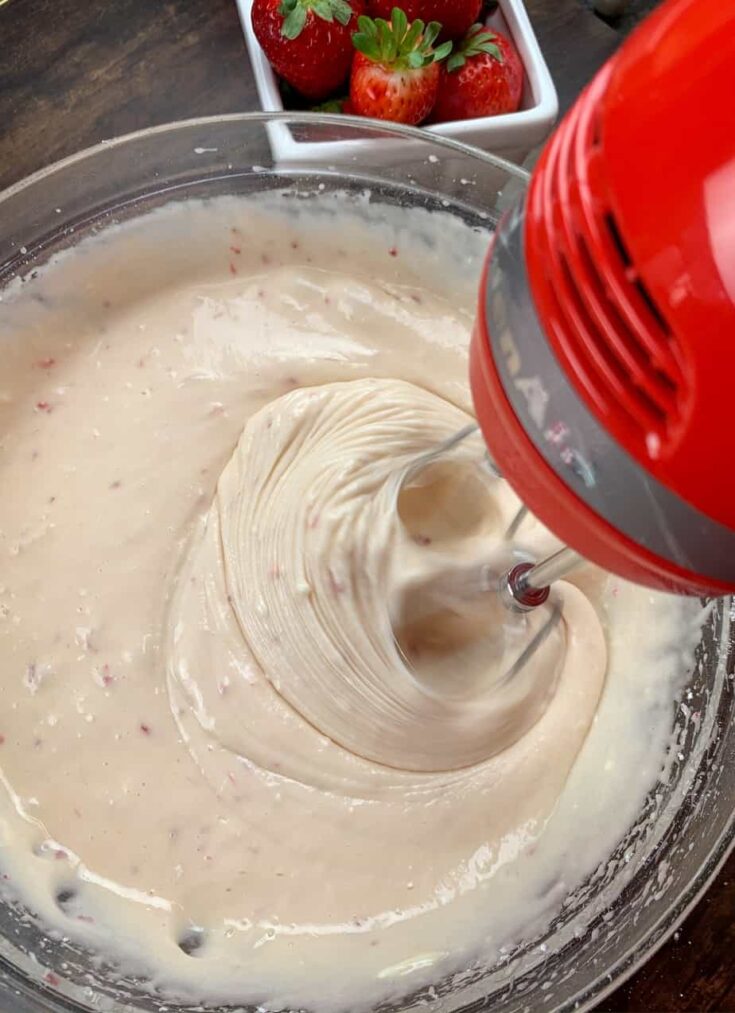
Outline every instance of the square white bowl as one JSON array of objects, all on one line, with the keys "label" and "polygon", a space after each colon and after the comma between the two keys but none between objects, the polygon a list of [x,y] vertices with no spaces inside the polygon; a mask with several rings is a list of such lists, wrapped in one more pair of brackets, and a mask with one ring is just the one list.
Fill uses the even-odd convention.
[{"label": "square white bowl", "polygon": [[[524,66],[524,83],[520,109],[516,113],[429,125],[422,129],[473,145],[520,164],[548,136],[558,112],[557,93],[534,33],[522,0],[499,0],[498,8],[487,20],[487,25],[511,37]],[[346,155],[349,147],[358,144],[379,144],[379,141],[332,141],[308,142],[296,140],[287,124],[273,123],[269,130],[275,162],[281,166],[329,163]],[[251,16],[252,0],[236,0],[252,65],[261,106],[264,111],[280,111],[284,108],[276,77],[252,29]]]}]

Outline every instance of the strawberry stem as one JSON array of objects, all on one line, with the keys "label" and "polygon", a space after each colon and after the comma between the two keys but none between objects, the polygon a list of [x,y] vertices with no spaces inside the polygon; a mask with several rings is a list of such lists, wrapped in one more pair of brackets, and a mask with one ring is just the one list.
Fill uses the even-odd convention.
[{"label": "strawberry stem", "polygon": [[285,38],[292,40],[298,37],[306,24],[308,12],[311,11],[323,20],[331,23],[335,21],[344,26],[348,24],[353,13],[352,8],[348,0],[281,0],[278,11],[285,18],[280,32]]},{"label": "strawberry stem", "polygon": [[390,23],[383,19],[364,16],[358,18],[358,31],[353,36],[353,44],[358,51],[372,61],[393,69],[417,69],[445,59],[452,51],[452,42],[446,42],[434,49],[434,44],[441,30],[439,22],[431,22],[427,25],[420,19],[416,19],[409,25],[405,12],[396,6],[392,11]]}]

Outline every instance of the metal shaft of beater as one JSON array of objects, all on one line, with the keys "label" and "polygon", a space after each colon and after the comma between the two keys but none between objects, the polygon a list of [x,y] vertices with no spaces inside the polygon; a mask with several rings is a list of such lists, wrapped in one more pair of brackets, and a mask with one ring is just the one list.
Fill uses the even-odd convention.
[{"label": "metal shaft of beater", "polygon": [[516,564],[501,581],[501,592],[507,606],[514,611],[527,612],[544,603],[548,599],[551,583],[565,576],[581,562],[582,557],[572,549],[565,547],[535,565],[529,562]]}]

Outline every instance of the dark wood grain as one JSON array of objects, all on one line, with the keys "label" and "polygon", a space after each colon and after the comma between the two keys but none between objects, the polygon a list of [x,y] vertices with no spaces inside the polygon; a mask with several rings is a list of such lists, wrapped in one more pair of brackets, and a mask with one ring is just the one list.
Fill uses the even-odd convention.
[{"label": "dark wood grain", "polygon": [[558,92],[561,112],[565,111],[597,70],[619,45],[620,39],[618,34],[581,6],[580,0],[525,0],[527,9]]},{"label": "dark wood grain", "polygon": [[[230,0],[13,0],[0,7],[0,189],[40,167],[103,139],[173,119],[257,109],[257,98],[234,3]],[[677,935],[639,972],[599,1007],[601,1013],[655,1013],[659,1011],[735,1011],[735,857]],[[558,91],[563,112],[620,40],[616,34],[582,7],[579,0],[525,0]]]},{"label": "dark wood grain", "polygon": [[671,940],[634,976],[598,1007],[598,1013],[706,1013],[730,1013],[735,1009],[735,861],[735,854],[727,862],[714,884]]},{"label": "dark wood grain", "polygon": [[11,0],[0,12],[0,188],[51,162],[101,140],[152,125],[189,117],[241,111],[257,108],[255,87],[235,6],[230,0]]}]

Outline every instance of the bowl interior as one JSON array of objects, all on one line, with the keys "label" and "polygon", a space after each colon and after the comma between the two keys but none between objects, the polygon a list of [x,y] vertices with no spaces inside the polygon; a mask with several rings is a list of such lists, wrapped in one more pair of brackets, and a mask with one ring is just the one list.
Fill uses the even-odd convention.
[{"label": "bowl interior", "polygon": [[[282,201],[310,201],[329,210],[333,196],[369,204],[379,215],[396,206],[455,216],[485,240],[504,210],[524,191],[526,176],[508,164],[468,148],[408,129],[377,128],[346,117],[285,116],[280,122],[313,138],[382,141],[371,161],[353,150],[340,162],[320,168],[281,168],[273,157],[269,133],[273,120],[259,115],[190,122],[144,132],[69,159],[0,195],[0,289],[14,279],[27,277],[56,252],[118,222],[170,201],[218,195],[275,193]],[[445,1010],[575,1009],[589,1007],[643,961],[674,928],[707,885],[732,844],[735,791],[735,743],[732,682],[735,659],[730,602],[722,600],[704,612],[695,668],[671,715],[673,751],[637,819],[612,856],[570,895],[544,932],[509,949],[492,969],[484,966],[482,955],[444,980],[380,1009],[388,1011],[423,1007],[443,997]],[[44,929],[3,880],[0,886],[0,992],[18,1013],[33,1010],[201,1010],[200,1004],[177,1004],[156,993],[144,969],[121,968]],[[473,259],[466,268],[479,279],[480,258]]]}]

